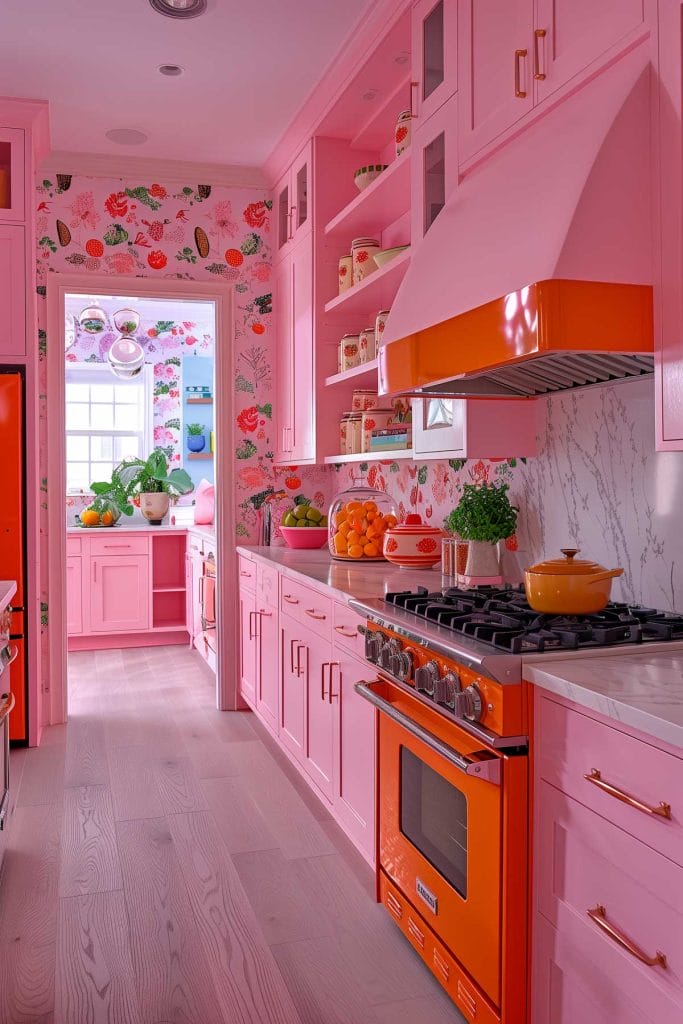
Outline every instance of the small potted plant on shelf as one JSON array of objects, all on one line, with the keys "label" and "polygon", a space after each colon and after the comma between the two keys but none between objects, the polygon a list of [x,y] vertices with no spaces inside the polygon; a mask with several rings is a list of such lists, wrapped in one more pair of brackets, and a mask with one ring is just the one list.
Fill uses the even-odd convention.
[{"label": "small potted plant on shelf", "polygon": [[198,453],[204,450],[206,442],[204,431],[205,429],[203,425],[198,423],[189,423],[186,425],[187,435],[187,447],[190,452]]},{"label": "small potted plant on shelf", "polygon": [[159,525],[168,510],[171,495],[182,495],[192,492],[194,484],[185,470],[177,468],[170,471],[165,453],[160,449],[154,449],[147,460],[136,458],[123,460],[113,471],[111,481],[92,483],[91,488],[96,495],[108,497],[115,502],[123,513],[129,516],[133,514],[133,508],[129,501],[139,495],[141,513],[151,525]]},{"label": "small potted plant on shelf", "polygon": [[465,572],[465,582],[470,585],[497,585],[502,584],[496,544],[515,533],[518,509],[511,504],[507,496],[508,484],[502,483],[465,484],[460,502],[446,519],[444,524],[447,530],[468,541],[468,554]]}]

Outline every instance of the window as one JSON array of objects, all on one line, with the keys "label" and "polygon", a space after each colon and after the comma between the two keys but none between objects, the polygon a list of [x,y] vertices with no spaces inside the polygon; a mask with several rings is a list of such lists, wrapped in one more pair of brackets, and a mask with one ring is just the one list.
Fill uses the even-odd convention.
[{"label": "window", "polygon": [[66,431],[67,493],[88,492],[92,481],[109,479],[114,466],[127,457],[147,457],[152,450],[152,366],[145,365],[139,377],[129,381],[123,381],[114,377],[106,365],[98,364],[73,364],[67,366],[65,387]]}]

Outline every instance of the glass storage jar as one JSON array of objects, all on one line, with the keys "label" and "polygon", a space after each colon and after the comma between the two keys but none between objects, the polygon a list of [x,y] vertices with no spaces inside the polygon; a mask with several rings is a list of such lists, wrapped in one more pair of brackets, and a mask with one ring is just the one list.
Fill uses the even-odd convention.
[{"label": "glass storage jar", "polygon": [[354,487],[341,492],[333,499],[329,512],[329,550],[334,559],[355,561],[384,560],[382,552],[384,531],[397,525],[398,517],[393,499],[385,492],[368,487]]}]

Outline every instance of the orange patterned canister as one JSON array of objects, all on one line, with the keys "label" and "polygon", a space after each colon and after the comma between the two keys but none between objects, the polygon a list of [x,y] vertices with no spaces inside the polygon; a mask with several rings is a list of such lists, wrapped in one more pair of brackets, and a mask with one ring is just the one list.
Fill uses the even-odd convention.
[{"label": "orange patterned canister", "polygon": [[353,240],[351,250],[353,266],[353,284],[357,285],[378,269],[374,256],[381,251],[381,247],[377,239],[363,238]]}]

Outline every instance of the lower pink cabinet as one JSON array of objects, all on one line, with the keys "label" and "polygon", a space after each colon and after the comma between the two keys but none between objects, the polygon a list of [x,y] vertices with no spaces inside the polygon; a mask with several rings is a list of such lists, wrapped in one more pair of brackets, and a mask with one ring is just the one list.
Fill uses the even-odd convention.
[{"label": "lower pink cabinet", "polygon": [[266,602],[257,603],[254,616],[257,635],[256,711],[275,734],[278,726],[279,688],[279,631],[277,597],[276,592],[274,605]]},{"label": "lower pink cabinet", "polygon": [[[675,802],[682,789],[683,759],[656,749],[649,738],[640,739],[611,726],[609,722],[537,693],[535,719],[538,736],[534,804],[534,931],[532,1024],[636,1024],[679,1024],[683,1017],[683,866],[659,850],[675,851],[675,844],[662,840],[662,830],[670,830],[672,840],[678,828]],[[648,813],[648,765],[659,756],[672,759],[657,781],[664,793],[673,795],[671,818]],[[594,787],[583,776],[602,770],[618,789],[641,805],[613,798],[595,808]],[[587,757],[591,763],[577,777],[585,786],[573,785],[579,767]],[[630,774],[629,790],[619,778],[619,771]],[[565,792],[556,784],[560,779],[570,792]],[[632,818],[624,818],[625,805]],[[617,754],[621,742],[624,756]]]},{"label": "lower pink cabinet", "polygon": [[80,555],[67,555],[66,563],[67,623],[67,635],[74,635],[82,634],[83,628],[82,583],[82,560]]},{"label": "lower pink cabinet", "polygon": [[149,557],[145,555],[112,555],[92,557],[90,561],[91,577],[91,598],[90,613],[91,631],[104,633],[145,631],[149,628],[150,600]]},{"label": "lower pink cabinet", "polygon": [[257,653],[257,638],[255,625],[256,613],[255,609],[256,603],[255,595],[252,589],[243,585],[239,588],[239,619],[240,641],[240,692],[253,709],[256,701]]}]

